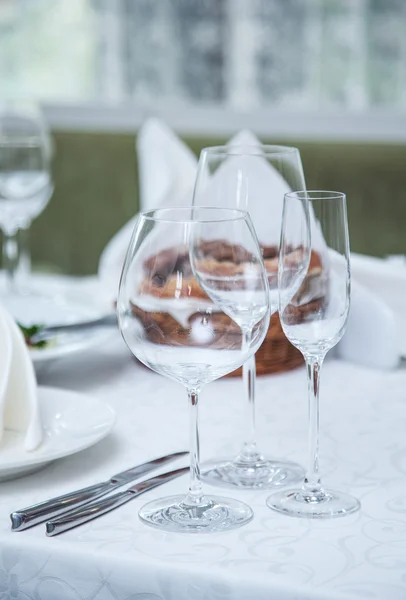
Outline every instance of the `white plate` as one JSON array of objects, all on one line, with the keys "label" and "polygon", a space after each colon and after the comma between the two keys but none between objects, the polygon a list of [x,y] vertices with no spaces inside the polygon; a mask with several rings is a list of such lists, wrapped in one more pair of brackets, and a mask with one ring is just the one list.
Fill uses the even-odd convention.
[{"label": "white plate", "polygon": [[[32,277],[32,286],[37,293],[29,296],[20,296],[2,299],[4,304],[19,323],[27,326],[35,324],[39,324],[48,326],[58,324],[71,324],[96,319],[111,313],[113,308],[111,303],[95,278],[75,278],[51,275],[38,275]],[[113,332],[114,328],[110,328],[90,330],[79,333],[60,334],[48,347],[40,349],[31,349],[30,354],[34,363],[41,363],[86,350],[104,343]]]},{"label": "white plate", "polygon": [[106,436],[111,430],[115,421],[115,413],[112,408],[94,397],[56,388],[44,387],[39,387],[39,399],[43,425],[45,431],[44,440],[38,449],[32,452],[24,451],[22,434],[9,431],[4,432],[0,445],[0,481],[15,478],[37,470],[57,459],[71,455],[92,446]]},{"label": "white plate", "polygon": [[69,355],[78,353],[98,346],[108,340],[112,332],[112,328],[95,330],[84,333],[75,333],[58,336],[50,346],[40,349],[30,349],[30,355],[35,366],[37,365]]}]

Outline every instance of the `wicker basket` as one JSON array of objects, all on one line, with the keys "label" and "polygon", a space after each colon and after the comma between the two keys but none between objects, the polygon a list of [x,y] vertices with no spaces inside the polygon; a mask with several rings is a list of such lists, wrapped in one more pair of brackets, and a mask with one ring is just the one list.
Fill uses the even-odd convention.
[{"label": "wicker basket", "polygon": [[[278,313],[272,314],[270,325],[264,341],[256,354],[256,372],[258,376],[288,371],[303,365],[304,361],[301,352],[290,343],[286,337],[282,329]],[[226,376],[231,377],[241,376],[242,372],[242,367]]]},{"label": "wicker basket", "polygon": [[[183,248],[173,247],[162,251],[152,256],[145,261],[145,270],[149,275],[142,284],[143,293],[153,294],[158,298],[165,298],[172,297],[176,289],[179,295],[187,297],[191,295],[198,298],[208,300],[207,296],[195,280],[193,275],[181,278],[181,290],[178,289],[179,283],[178,278],[174,276],[175,270],[181,268],[181,263],[189,260],[188,252]],[[278,313],[271,316],[270,325],[264,340],[256,354],[256,370],[258,376],[292,370],[304,364],[302,354],[287,339],[282,329]],[[185,338],[189,337],[189,328],[178,323],[170,314],[159,312],[146,312],[135,305],[132,309],[144,325],[148,334],[148,339],[155,343],[161,343],[164,338],[174,345],[185,344]],[[228,256],[234,247],[220,239],[214,246],[212,241],[207,251],[207,255],[214,258],[220,264],[229,260]],[[278,249],[274,247],[264,247],[263,250],[267,269],[274,273],[277,268],[277,257]],[[309,267],[320,269],[320,256],[313,252]],[[214,323],[214,328],[222,333],[222,324],[221,318]],[[231,377],[241,376],[242,368],[227,375]],[[308,304],[297,310],[306,314]],[[236,323],[235,328],[241,333]],[[169,270],[165,269],[169,262]],[[225,330],[230,326],[226,323]],[[158,277],[158,282],[153,281]]]}]

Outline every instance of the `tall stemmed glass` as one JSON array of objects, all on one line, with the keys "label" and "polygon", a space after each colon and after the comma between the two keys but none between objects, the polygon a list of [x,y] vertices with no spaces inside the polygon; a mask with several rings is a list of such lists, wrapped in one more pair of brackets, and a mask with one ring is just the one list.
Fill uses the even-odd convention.
[{"label": "tall stemmed glass", "polygon": [[270,508],[292,516],[321,518],[343,516],[359,509],[360,502],[348,494],[323,488],[319,472],[319,390],[321,369],[327,352],[338,343],[345,331],[350,303],[350,255],[347,218],[346,199],[344,193],[324,191],[300,191],[285,195],[279,262],[279,314],[285,335],[302,353],[306,361],[308,380],[309,422],[309,454],[307,471],[301,488],[275,492],[268,498],[267,503]]},{"label": "tall stemmed glass", "polygon": [[[281,146],[232,144],[228,146],[210,147],[203,150],[200,157],[193,201],[195,206],[218,206],[247,210],[251,216],[259,241],[269,282],[271,313],[277,312],[277,270],[283,198],[286,192],[304,188],[304,176],[299,152],[296,148]],[[204,464],[202,468],[202,476],[209,483],[226,487],[255,488],[272,488],[295,484],[303,477],[304,471],[300,466],[292,462],[263,456],[256,442],[255,411],[255,390],[256,370],[255,355],[243,365],[243,382],[245,393],[245,437],[238,455],[213,460]],[[228,244],[218,243],[217,256],[227,262]]]},{"label": "tall stemmed glass", "polygon": [[49,201],[53,191],[50,169],[51,141],[39,112],[33,104],[8,103],[0,108],[0,224],[3,234],[3,261],[7,276],[7,285],[6,295],[14,296],[27,289],[27,281],[17,281],[17,274],[22,279],[27,276],[27,267],[29,263],[26,258],[28,248],[22,247],[23,263],[19,268],[19,253],[21,245],[18,240],[18,232],[29,228],[31,222],[42,212]]},{"label": "tall stemmed glass", "polygon": [[[119,324],[124,338],[131,351],[143,363],[157,372],[181,383],[186,387],[190,409],[190,486],[187,496],[173,496],[152,502],[142,508],[139,514],[143,522],[161,529],[179,532],[200,532],[223,531],[241,526],[252,519],[252,510],[245,504],[235,499],[203,495],[200,475],[198,422],[197,417],[199,392],[204,385],[238,368],[257,350],[263,340],[269,324],[269,300],[267,278],[257,239],[248,214],[239,210],[187,207],[154,210],[140,215],[135,228],[122,273],[118,301]],[[231,249],[226,270],[213,254],[213,248],[218,240],[227,240]]]}]

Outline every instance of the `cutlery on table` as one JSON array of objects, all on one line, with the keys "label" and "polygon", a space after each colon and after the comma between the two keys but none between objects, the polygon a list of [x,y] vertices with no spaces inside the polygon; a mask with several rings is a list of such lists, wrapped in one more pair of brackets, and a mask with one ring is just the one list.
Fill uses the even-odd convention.
[{"label": "cutlery on table", "polygon": [[126,490],[97,501],[89,503],[80,508],[72,510],[58,518],[54,518],[46,523],[46,535],[50,537],[57,535],[94,519],[137,497],[147,491],[174,479],[189,472],[189,467],[185,467],[162,474],[141,482],[131,487]]},{"label": "cutlery on table", "polygon": [[30,345],[35,345],[41,342],[44,342],[54,337],[59,334],[74,333],[105,327],[118,325],[117,317],[116,313],[112,313],[99,318],[86,321],[48,326],[35,326],[32,328],[25,327],[21,325],[20,326],[27,340]]},{"label": "cutlery on table", "polygon": [[21,531],[38,524],[45,522],[52,516],[57,516],[67,511],[71,511],[73,507],[77,507],[96,499],[122,486],[135,480],[157,468],[181,457],[186,456],[189,452],[182,451],[163,456],[147,462],[112,476],[110,480],[93,485],[70,493],[59,496],[11,513],[12,531]]}]

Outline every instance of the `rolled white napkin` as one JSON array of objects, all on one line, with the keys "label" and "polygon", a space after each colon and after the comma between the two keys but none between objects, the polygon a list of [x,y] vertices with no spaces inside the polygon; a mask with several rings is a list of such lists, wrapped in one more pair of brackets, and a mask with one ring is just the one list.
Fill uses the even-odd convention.
[{"label": "rolled white napkin", "polygon": [[22,434],[24,441],[24,448],[27,452],[35,450],[41,443],[43,439],[43,434],[38,399],[36,378],[33,365],[24,338],[18,326],[8,312],[0,305],[0,452],[0,462],[1,460],[1,439],[5,430],[11,430]]},{"label": "rolled white napkin", "polygon": [[[165,206],[191,205],[198,161],[187,146],[163,123],[157,119],[150,119],[140,128],[137,143],[140,183],[140,207],[142,211]],[[400,352],[393,312],[379,297],[357,285],[355,271],[353,279],[353,294],[347,331],[335,351],[341,358],[367,366],[387,369],[395,367],[398,363]],[[291,189],[277,171],[267,162],[260,163],[256,160],[253,166],[255,176],[253,180],[257,185],[266,187],[272,200],[273,222],[273,230],[269,225],[269,207],[258,204],[250,208],[260,242],[267,244],[279,244],[280,221],[282,212],[283,194]],[[110,241],[101,255],[98,272],[101,282],[111,295],[112,299],[116,299],[121,270],[136,219],[136,215]],[[244,130],[240,132],[230,140],[229,145],[256,145],[261,143],[252,132]],[[202,203],[208,205],[216,205],[216,192],[222,188],[216,185],[222,175],[219,169],[208,192],[211,201]],[[238,161],[229,164],[225,163],[222,168],[238,168]],[[317,246],[323,252],[324,241],[321,236]],[[157,240],[157,252],[160,244],[165,244],[167,240]],[[258,226],[263,221],[264,227]]]}]

